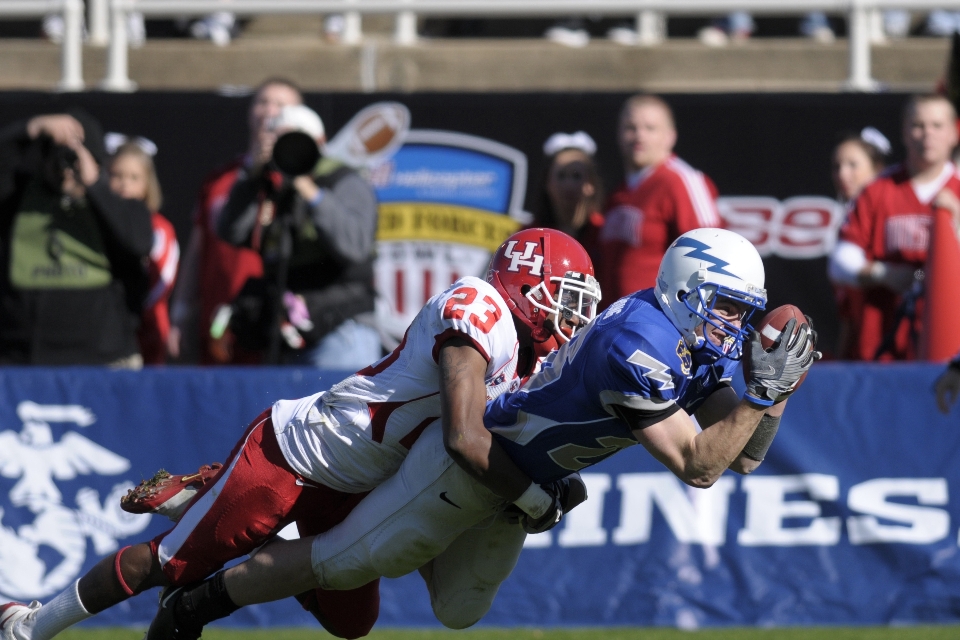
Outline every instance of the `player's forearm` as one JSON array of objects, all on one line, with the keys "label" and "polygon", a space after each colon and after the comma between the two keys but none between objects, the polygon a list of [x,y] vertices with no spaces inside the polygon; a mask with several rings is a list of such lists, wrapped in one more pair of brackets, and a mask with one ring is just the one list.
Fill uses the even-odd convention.
[{"label": "player's forearm", "polygon": [[521,495],[530,485],[531,481],[506,454],[483,424],[482,419],[486,402],[486,391],[484,383],[486,362],[476,349],[457,339],[448,342],[440,351],[439,361],[441,373],[441,383],[440,387],[442,423],[446,450],[454,461],[479,482],[498,495],[511,502]]},{"label": "player's forearm", "polygon": [[696,487],[709,487],[721,476],[723,472],[739,459],[745,446],[755,431],[766,409],[743,399],[728,416],[702,431],[693,438],[690,446],[685,453],[682,474],[678,474],[684,482]]},{"label": "player's forearm", "polygon": [[515,501],[531,484],[531,479],[519,469],[487,431],[488,439],[476,439],[459,438],[448,444],[447,451],[455,462],[480,483],[509,502]]}]

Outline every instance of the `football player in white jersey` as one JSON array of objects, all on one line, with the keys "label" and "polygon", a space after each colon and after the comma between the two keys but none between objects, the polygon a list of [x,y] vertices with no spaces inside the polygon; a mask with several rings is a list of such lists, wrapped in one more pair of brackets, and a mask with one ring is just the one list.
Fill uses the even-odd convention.
[{"label": "football player in white jersey", "polygon": [[[625,447],[639,443],[683,481],[698,488],[712,485],[727,468],[746,474],[758,467],[773,440],[788,396],[818,356],[813,329],[790,319],[777,346],[765,352],[755,331],[746,350],[743,343],[751,333],[750,315],[765,307],[764,270],[759,254],[747,240],[728,230],[705,228],[685,233],[670,246],[661,263],[657,286],[620,299],[557,351],[523,387],[489,401],[483,422],[512,459],[536,481],[547,484],[594,464]],[[511,526],[502,519],[503,500],[480,484],[444,454],[443,433],[432,426],[424,432],[397,473],[370,493],[344,521],[318,537],[270,545],[247,562],[224,571],[224,581],[234,604],[243,605],[275,600],[316,585],[331,589],[351,589],[378,576],[397,577],[419,568],[427,582],[435,615],[446,625],[457,629],[472,625],[487,611],[500,584],[515,564],[526,532],[545,530],[550,524],[518,513],[524,527]],[[205,585],[187,590],[176,607],[161,607],[148,633],[148,640],[183,637],[171,632],[177,616],[207,618],[221,607]],[[729,384],[741,356],[746,358],[747,393],[741,400]],[[703,430],[699,432],[690,415],[695,414]]]},{"label": "football player in white jersey", "polygon": [[[175,527],[150,541],[125,548],[107,557],[47,605],[9,603],[0,607],[0,636],[5,640],[47,640],[67,627],[151,587],[193,584],[221,568],[227,561],[251,553],[289,523],[296,522],[301,534],[312,536],[338,523],[367,493],[396,473],[411,448],[432,422],[442,431],[443,448],[482,487],[505,504],[515,504],[532,522],[555,522],[563,509],[555,486],[539,487],[508,458],[483,425],[484,403],[512,387],[532,370],[538,358],[565,341],[592,318],[600,295],[589,257],[576,241],[557,230],[529,229],[513,234],[495,254],[487,280],[467,276],[427,302],[394,352],[324,392],[294,401],[279,401],[252,422],[228,458],[182,509],[167,514],[179,519]],[[336,636],[351,638],[366,635],[376,619],[379,607],[377,576],[349,594],[305,590],[300,601]],[[159,495],[142,485],[141,496],[177,499],[181,485],[160,481]],[[178,637],[199,637],[201,628],[185,624]],[[221,572],[219,581],[203,583],[225,592]]]}]

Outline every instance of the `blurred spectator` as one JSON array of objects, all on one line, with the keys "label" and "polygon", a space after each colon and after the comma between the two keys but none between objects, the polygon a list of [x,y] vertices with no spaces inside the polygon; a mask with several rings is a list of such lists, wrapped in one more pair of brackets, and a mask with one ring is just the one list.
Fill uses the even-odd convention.
[{"label": "blurred spectator", "polygon": [[325,369],[358,370],[381,357],[380,336],[374,325],[373,261],[378,206],[373,188],[354,170],[330,158],[320,158],[319,149],[325,142],[324,126],[316,113],[303,105],[285,106],[269,128],[277,136],[299,131],[318,155],[294,170],[289,161],[277,156],[279,137],[270,164],[263,158],[242,169],[216,226],[221,237],[238,246],[249,246],[259,251],[264,262],[264,278],[248,280],[233,307],[231,326],[239,343],[266,349],[271,361],[314,366]]},{"label": "blurred spectator", "polygon": [[141,352],[145,364],[157,365],[165,363],[170,326],[168,301],[174,285],[180,253],[173,225],[159,212],[162,202],[162,195],[153,160],[157,148],[151,141],[141,138],[130,141],[120,134],[108,134],[106,139],[108,150],[112,152],[109,168],[110,186],[114,192],[124,198],[143,201],[152,213],[153,242],[147,263],[150,289],[144,302],[138,336]]},{"label": "blurred spectator", "polygon": [[10,364],[103,364],[133,369],[143,366],[135,335],[146,290],[146,275],[141,262],[149,253],[151,244],[150,213],[142,201],[121,198],[112,192],[100,168],[105,156],[101,126],[85,112],[77,111],[70,114],[46,115],[15,123],[0,131],[0,342],[0,361]]},{"label": "blurred spectator", "polygon": [[626,100],[619,117],[619,145],[626,175],[625,183],[611,196],[607,206],[606,219],[600,235],[600,268],[598,272],[605,305],[635,291],[654,286],[663,253],[678,236],[695,228],[723,226],[716,205],[717,189],[710,179],[673,154],[677,134],[671,109],[661,98],[653,95],[637,95]]},{"label": "blurred spectator", "polygon": [[542,183],[541,197],[534,218],[534,226],[558,229],[577,239],[589,253],[592,261],[596,264],[599,259],[599,235],[604,219],[601,212],[605,197],[604,190],[594,159],[596,144],[587,133],[580,131],[572,134],[555,133],[545,142],[543,150],[549,161],[545,178]]},{"label": "blurred spectator", "polygon": [[943,415],[948,413],[960,394],[960,354],[957,354],[948,364],[936,381],[934,387],[938,408]]},{"label": "blurred spectator", "polygon": [[892,167],[864,189],[854,202],[829,262],[831,281],[863,290],[864,304],[860,333],[853,357],[863,360],[913,359],[916,354],[916,337],[922,318],[922,269],[926,260],[934,208],[943,207],[960,217],[960,181],[950,157],[957,142],[956,113],[950,101],[938,94],[911,97],[903,114],[903,140],[907,154],[903,164]]},{"label": "blurred spectator", "polygon": [[859,133],[851,133],[843,135],[834,150],[832,161],[832,179],[838,201],[844,204],[851,204],[866,185],[873,181],[885,166],[887,157],[891,150],[890,142],[883,134],[873,127],[866,127]]},{"label": "blurred spectator", "polygon": [[196,39],[208,39],[218,46],[227,46],[238,33],[239,27],[234,13],[223,11],[210,14],[201,19],[190,22],[189,27],[189,34]]},{"label": "blurred spectator", "polygon": [[[859,133],[851,133],[843,135],[834,150],[832,161],[832,179],[839,203],[850,206],[865,186],[874,180],[884,168],[887,156],[891,150],[889,140],[873,127],[866,127]],[[859,342],[859,332],[863,314],[863,294],[859,288],[846,285],[841,282],[833,282],[839,317],[838,338],[836,357],[843,359],[856,359],[856,346]]]},{"label": "blurred spectator", "polygon": [[925,27],[925,31],[930,35],[944,37],[948,37],[956,33],[960,33],[960,11],[941,10],[933,10],[928,16]]},{"label": "blurred spectator", "polygon": [[559,22],[546,30],[544,37],[553,42],[566,46],[578,48],[586,46],[590,40],[590,34],[584,26],[582,18],[575,17],[570,19]]},{"label": "blurred spectator", "polygon": [[750,38],[756,28],[752,15],[748,12],[738,11],[729,14],[712,22],[709,26],[705,27],[698,32],[698,37],[701,42],[709,46],[724,46],[730,42],[742,42]]},{"label": "blurred spectator", "polygon": [[198,361],[202,364],[225,363],[253,363],[258,361],[258,354],[247,352],[241,348],[234,348],[229,356],[216,349],[217,344],[211,340],[210,329],[217,309],[233,301],[248,278],[261,276],[263,272],[259,253],[248,248],[236,247],[220,239],[216,231],[218,218],[241,169],[245,167],[262,166],[271,156],[276,135],[268,125],[286,105],[302,104],[301,92],[291,81],[272,77],[262,83],[253,97],[248,114],[249,145],[246,154],[208,176],[201,189],[194,212],[194,224],[181,265],[177,286],[174,292],[171,313],[172,325],[169,347],[171,355],[185,361]]},{"label": "blurred spectator", "polygon": [[[699,39],[709,46],[724,46],[730,42],[742,42],[750,38],[757,30],[756,24],[751,14],[743,11],[736,11],[716,20],[698,32]],[[836,39],[836,35],[825,13],[817,11],[805,14],[798,23],[798,34],[823,44],[832,44]],[[888,10],[883,12],[883,34],[892,37],[901,38],[908,35],[911,21],[909,12],[901,10]],[[953,18],[946,20],[941,19],[936,22],[939,26],[945,25],[949,28],[953,28]],[[940,35],[949,35],[953,31],[949,31]]]}]

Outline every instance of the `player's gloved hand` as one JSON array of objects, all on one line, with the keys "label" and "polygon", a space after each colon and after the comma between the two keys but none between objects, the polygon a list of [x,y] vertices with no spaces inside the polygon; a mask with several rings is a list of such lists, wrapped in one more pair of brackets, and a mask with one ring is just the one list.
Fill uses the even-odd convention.
[{"label": "player's gloved hand", "polygon": [[508,520],[518,522],[522,525],[526,533],[530,534],[541,533],[555,527],[562,519],[563,515],[587,499],[587,492],[585,484],[578,473],[574,473],[559,480],[539,485],[552,499],[550,507],[538,518],[534,518],[524,512],[515,505],[511,505],[505,509],[504,513]]},{"label": "player's gloved hand", "polygon": [[745,356],[750,361],[750,378],[746,384],[746,398],[757,404],[768,406],[785,399],[794,391],[796,384],[822,354],[816,350],[816,335],[807,323],[802,324],[795,334],[796,319],[791,319],[786,324],[782,332],[782,336],[794,336],[790,341],[780,339],[769,351],[762,348],[759,332],[754,331],[746,349]]}]

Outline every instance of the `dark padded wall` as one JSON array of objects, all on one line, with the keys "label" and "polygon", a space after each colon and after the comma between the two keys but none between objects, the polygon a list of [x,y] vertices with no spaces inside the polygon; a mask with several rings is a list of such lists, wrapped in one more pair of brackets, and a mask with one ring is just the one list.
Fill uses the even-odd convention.
[{"label": "dark padded wall", "polygon": [[[714,179],[722,195],[763,195],[782,199],[797,195],[833,195],[829,175],[829,156],[839,132],[871,125],[883,131],[893,142],[895,159],[900,156],[899,111],[907,96],[895,94],[675,94],[664,96],[674,109],[679,135],[677,154]],[[106,130],[146,136],[158,144],[160,151],[156,159],[165,197],[164,214],[174,222],[182,244],[188,237],[193,200],[205,174],[246,148],[246,99],[206,93],[141,92],[127,95],[99,93],[59,94],[0,92],[0,125],[38,113],[52,112],[79,105],[101,120]],[[616,119],[621,103],[630,94],[614,93],[355,94],[308,94],[305,101],[319,113],[332,134],[363,106],[379,100],[398,100],[411,108],[413,128],[451,130],[487,137],[526,152],[530,170],[527,209],[535,207],[544,168],[540,146],[554,131],[588,131],[599,144],[598,159],[609,189],[615,187],[622,173],[615,144]],[[772,306],[791,301],[812,313],[820,321],[825,341],[833,341],[835,308],[824,273],[826,260],[786,260],[774,257],[766,259]]]}]

